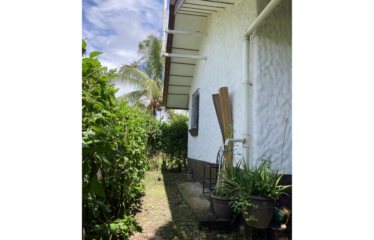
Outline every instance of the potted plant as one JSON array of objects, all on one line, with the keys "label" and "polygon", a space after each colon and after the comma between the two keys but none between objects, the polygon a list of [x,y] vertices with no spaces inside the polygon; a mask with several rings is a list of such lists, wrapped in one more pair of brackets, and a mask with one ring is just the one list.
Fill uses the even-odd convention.
[{"label": "potted plant", "polygon": [[281,174],[276,171],[271,171],[271,162],[269,158],[264,157],[260,166],[254,166],[249,168],[246,162],[244,162],[242,158],[236,167],[223,169],[222,171],[225,176],[223,178],[225,182],[224,188],[232,192],[236,192],[236,194],[232,195],[230,203],[236,213],[242,213],[247,225],[260,229],[266,229],[268,226],[273,216],[275,201],[283,194],[287,194],[283,191],[291,187],[291,185],[285,186],[279,186],[278,184],[284,173]]},{"label": "potted plant", "polygon": [[211,192],[211,197],[213,201],[213,204],[215,213],[220,220],[227,221],[231,221],[233,218],[234,213],[234,209],[229,205],[230,200],[231,202],[230,195],[230,191],[223,189],[218,188]]},{"label": "potted plant", "polygon": [[222,169],[222,173],[227,173],[228,171],[229,175],[225,177],[227,178],[223,178],[224,180],[221,187],[218,187],[218,183],[217,182],[217,186],[213,192],[212,190],[211,197],[213,201],[214,209],[214,210],[217,216],[220,220],[228,221],[232,219],[233,219],[234,212],[234,208],[229,204],[232,200],[231,199],[232,196],[236,194],[237,188],[233,187],[232,186],[225,183],[225,179],[226,180],[230,179],[232,183],[238,177],[237,175],[241,174],[240,166],[234,167],[233,168],[232,164],[227,164],[229,165],[225,166],[226,171]]}]

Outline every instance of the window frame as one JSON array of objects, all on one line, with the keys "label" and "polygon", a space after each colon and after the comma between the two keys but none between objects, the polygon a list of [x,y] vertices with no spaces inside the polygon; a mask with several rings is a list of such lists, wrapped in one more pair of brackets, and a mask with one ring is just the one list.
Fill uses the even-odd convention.
[{"label": "window frame", "polygon": [[192,94],[191,113],[191,129],[189,129],[190,134],[193,136],[198,136],[199,122],[199,118],[200,100],[200,90],[199,88]]}]

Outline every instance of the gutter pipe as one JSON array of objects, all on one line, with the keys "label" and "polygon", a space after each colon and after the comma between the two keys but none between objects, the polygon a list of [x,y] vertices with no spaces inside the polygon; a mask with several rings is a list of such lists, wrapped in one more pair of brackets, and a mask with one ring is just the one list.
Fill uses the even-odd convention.
[{"label": "gutter pipe", "polygon": [[166,20],[167,4],[167,0],[164,0],[163,11],[163,17],[162,34],[162,41],[161,54],[165,52],[165,40],[166,24]]},{"label": "gutter pipe", "polygon": [[244,35],[243,48],[243,109],[243,125],[244,127],[242,135],[242,139],[226,139],[225,146],[230,142],[243,142],[242,149],[243,147],[243,155],[244,159],[249,166],[250,167],[254,165],[254,162],[250,163],[249,152],[249,146],[250,114],[249,110],[250,88],[251,84],[249,78],[250,80],[250,56],[249,52],[250,46],[250,36],[267,17],[282,0],[273,0],[269,2],[269,3],[259,15],[249,28],[246,31]]},{"label": "gutter pipe", "polygon": [[269,3],[260,14],[248,29],[246,30],[245,37],[249,37],[258,27],[267,17],[281,1],[282,0],[273,0],[269,2]]}]

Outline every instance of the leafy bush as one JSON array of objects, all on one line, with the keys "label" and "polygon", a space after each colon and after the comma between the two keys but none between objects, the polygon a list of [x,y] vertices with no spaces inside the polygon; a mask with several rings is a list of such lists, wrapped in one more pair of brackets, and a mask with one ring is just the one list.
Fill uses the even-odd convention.
[{"label": "leafy bush", "polygon": [[147,153],[148,157],[152,156],[153,155],[162,151],[162,143],[161,139],[162,135],[162,128],[161,130],[162,123],[155,118],[155,117],[148,115],[145,119],[148,133],[148,137],[147,148],[148,146]]},{"label": "leafy bush", "polygon": [[150,167],[157,170],[160,166],[164,169],[172,170],[171,169],[180,171],[183,165],[185,165],[185,160],[187,156],[188,123],[188,117],[181,114],[176,114],[167,122],[162,122],[162,123],[153,117],[147,117],[146,121],[147,123],[148,138],[147,153],[149,160]]},{"label": "leafy bush", "polygon": [[[217,189],[218,191],[223,190],[231,192],[231,205],[234,209],[235,212],[239,213],[249,207],[257,208],[258,206],[253,205],[250,196],[268,197],[274,199],[274,201],[283,195],[285,190],[291,187],[291,185],[283,186],[277,185],[284,174],[277,171],[271,171],[271,162],[270,158],[264,157],[261,164],[258,167],[257,165],[250,168],[242,158],[239,163],[235,167],[229,166],[220,171],[225,175],[223,177],[225,185],[222,187]],[[251,215],[250,220],[256,220],[255,216]]]},{"label": "leafy bush", "polygon": [[83,229],[86,239],[109,239],[112,234],[112,239],[127,239],[132,231],[143,231],[132,216],[137,197],[143,188],[141,181],[144,177],[147,164],[145,155],[148,138],[145,113],[134,110],[125,103],[121,103],[116,100],[114,94],[120,89],[114,89],[114,85],[108,84],[108,80],[113,79],[117,74],[105,74],[99,61],[95,57],[101,52],[91,52],[89,57],[82,59],[82,177],[82,205]]},{"label": "leafy bush", "polygon": [[[188,129],[188,117],[181,114],[177,114],[171,118],[169,122],[164,122],[161,127],[162,133],[161,143],[163,152],[170,156],[173,164],[168,163],[170,164],[168,165],[175,166],[179,171],[183,166],[187,166],[185,160],[187,156],[187,151]],[[163,161],[165,169],[167,167],[166,162],[167,161]]]}]

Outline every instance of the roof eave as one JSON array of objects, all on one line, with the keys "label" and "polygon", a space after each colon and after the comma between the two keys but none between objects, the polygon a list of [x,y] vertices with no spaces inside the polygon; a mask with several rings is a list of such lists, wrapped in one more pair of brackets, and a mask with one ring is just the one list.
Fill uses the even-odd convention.
[{"label": "roof eave", "polygon": [[[167,96],[169,79],[170,67],[171,58],[170,57],[166,57],[165,62],[164,82],[163,97],[163,105],[166,106],[167,104]],[[175,18],[174,10],[176,1],[174,0],[175,1],[170,0],[169,11],[169,20],[168,29],[170,30],[174,30],[174,26]],[[173,34],[168,34],[167,39],[166,53],[171,53],[172,50]]]}]

